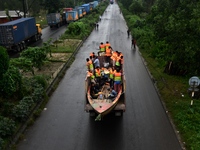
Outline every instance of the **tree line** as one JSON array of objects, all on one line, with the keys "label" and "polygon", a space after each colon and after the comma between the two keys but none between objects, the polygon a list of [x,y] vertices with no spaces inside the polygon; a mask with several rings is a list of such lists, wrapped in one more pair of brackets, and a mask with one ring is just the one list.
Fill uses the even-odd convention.
[{"label": "tree line", "polygon": [[72,7],[72,8],[77,5],[90,2],[89,0],[84,1],[76,0],[41,0],[6,0],[0,0],[1,6],[0,4],[0,9],[1,11],[8,10],[14,10],[28,13],[28,12],[33,15],[37,14],[41,11],[39,10],[47,10],[49,14],[50,13],[58,12],[62,9],[60,8],[68,7]]},{"label": "tree line", "polygon": [[181,75],[198,75],[200,72],[200,44],[199,40],[200,36],[200,8],[200,1],[191,1],[187,0],[183,1],[177,0],[120,0],[120,1],[126,9],[124,12],[125,16],[129,21],[128,25],[131,29],[133,36],[136,38],[141,50],[145,50],[148,51],[149,55],[155,59],[156,59],[163,65],[164,71],[170,74]]}]

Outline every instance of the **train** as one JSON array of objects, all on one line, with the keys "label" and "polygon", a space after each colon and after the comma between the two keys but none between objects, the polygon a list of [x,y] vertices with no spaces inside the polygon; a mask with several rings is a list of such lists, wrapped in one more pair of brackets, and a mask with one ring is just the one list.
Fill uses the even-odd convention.
[{"label": "train", "polygon": [[72,22],[76,21],[80,19],[91,12],[92,11],[99,5],[99,3],[98,1],[94,1],[89,3],[88,3],[80,5],[81,6],[76,6],[73,8],[63,8],[63,11],[60,13],[50,13],[46,15],[48,26],[51,28],[55,27],[58,28],[62,25],[68,24]]}]

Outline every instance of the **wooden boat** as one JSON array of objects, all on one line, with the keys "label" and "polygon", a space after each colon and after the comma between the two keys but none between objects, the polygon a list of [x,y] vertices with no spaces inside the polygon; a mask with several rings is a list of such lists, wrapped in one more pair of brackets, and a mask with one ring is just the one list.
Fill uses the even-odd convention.
[{"label": "wooden boat", "polygon": [[[96,121],[100,121],[102,118],[104,116],[108,114],[113,111],[116,112],[120,113],[121,116],[124,111],[125,111],[125,96],[124,98],[125,92],[125,77],[123,74],[122,79],[122,84],[121,84],[117,94],[114,98],[109,97],[111,90],[110,84],[106,82],[100,89],[100,91],[97,95],[96,97],[92,97],[90,89],[91,89],[91,83],[90,78],[86,77],[86,88],[85,86],[86,92],[86,111],[89,112],[93,112],[93,111],[97,114]],[[99,58],[100,60],[105,59],[100,56]]]}]

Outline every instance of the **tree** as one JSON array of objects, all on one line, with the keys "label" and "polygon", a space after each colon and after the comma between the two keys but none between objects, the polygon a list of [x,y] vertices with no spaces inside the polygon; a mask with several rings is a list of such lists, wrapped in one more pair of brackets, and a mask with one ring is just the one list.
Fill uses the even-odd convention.
[{"label": "tree", "polygon": [[8,69],[9,65],[9,57],[7,53],[6,49],[0,46],[0,81],[2,78],[3,74],[5,74]]}]

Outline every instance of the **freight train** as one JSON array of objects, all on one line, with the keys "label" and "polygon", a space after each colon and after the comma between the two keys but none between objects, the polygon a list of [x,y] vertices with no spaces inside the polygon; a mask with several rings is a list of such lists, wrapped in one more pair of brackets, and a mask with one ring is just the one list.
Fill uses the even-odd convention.
[{"label": "freight train", "polygon": [[50,27],[50,28],[57,27],[57,28],[61,26],[61,25],[68,24],[71,22],[72,22],[76,21],[80,19],[89,13],[97,7],[99,3],[97,2],[99,1],[94,1],[92,2],[78,6],[77,6],[74,8],[63,8],[63,12],[61,14],[59,13],[53,13],[47,14],[47,22]]}]

